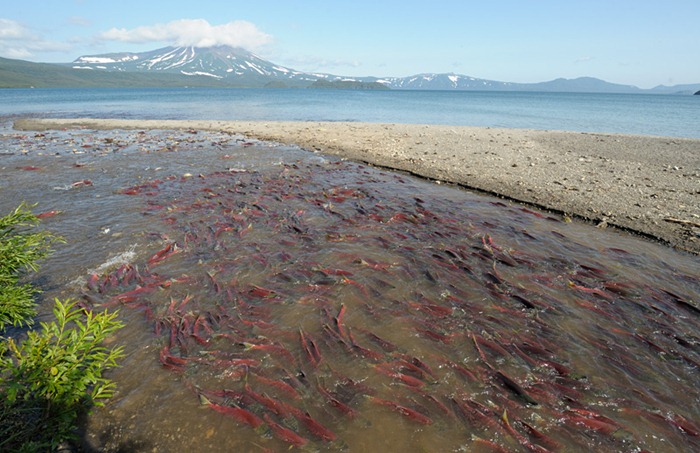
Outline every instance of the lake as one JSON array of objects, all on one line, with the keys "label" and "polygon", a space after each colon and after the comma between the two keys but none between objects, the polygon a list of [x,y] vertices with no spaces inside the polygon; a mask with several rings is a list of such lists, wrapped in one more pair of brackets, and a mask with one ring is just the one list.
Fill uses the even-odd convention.
[{"label": "lake", "polygon": [[0,89],[0,117],[36,115],[54,117],[91,117],[116,118],[317,121],[346,121],[421,124],[436,124],[634,134],[700,138],[700,96],[665,95],[513,92],[425,91],[367,91],[304,89],[208,89],[196,88],[160,89]]}]

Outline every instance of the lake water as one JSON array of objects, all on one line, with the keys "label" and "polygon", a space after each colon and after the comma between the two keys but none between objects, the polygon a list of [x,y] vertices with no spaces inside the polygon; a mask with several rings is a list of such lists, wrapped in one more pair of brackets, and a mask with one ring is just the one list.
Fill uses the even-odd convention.
[{"label": "lake water", "polygon": [[653,135],[700,138],[700,96],[627,94],[431,91],[368,91],[289,89],[10,89],[0,90],[0,116],[33,115],[63,117],[144,118],[161,119],[277,120],[298,121],[345,121],[459,125]]}]

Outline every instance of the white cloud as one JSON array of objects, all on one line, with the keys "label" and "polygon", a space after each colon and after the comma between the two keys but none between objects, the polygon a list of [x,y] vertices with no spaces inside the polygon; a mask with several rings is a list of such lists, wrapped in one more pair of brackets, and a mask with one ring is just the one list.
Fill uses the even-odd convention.
[{"label": "white cloud", "polygon": [[143,26],[128,30],[123,28],[113,28],[99,35],[97,39],[105,41],[117,41],[131,43],[167,42],[180,46],[208,47],[218,45],[226,45],[254,50],[272,42],[272,36],[261,31],[252,23],[240,20],[230,22],[220,25],[212,25],[203,19],[183,19],[161,24]]},{"label": "white cloud", "polygon": [[0,40],[4,41],[13,40],[19,40],[31,38],[32,34],[29,30],[19,23],[13,20],[0,18]]},{"label": "white cloud", "polygon": [[333,59],[311,56],[287,57],[279,56],[278,58],[287,66],[300,70],[319,72],[323,72],[337,70],[342,70],[348,68],[358,68],[364,65],[359,61],[355,60]]},{"label": "white cloud", "polygon": [[36,34],[31,30],[18,22],[8,19],[0,18],[0,55],[8,58],[25,59],[34,56],[37,52],[54,51],[64,51],[70,48],[67,44],[55,41],[47,40]]}]

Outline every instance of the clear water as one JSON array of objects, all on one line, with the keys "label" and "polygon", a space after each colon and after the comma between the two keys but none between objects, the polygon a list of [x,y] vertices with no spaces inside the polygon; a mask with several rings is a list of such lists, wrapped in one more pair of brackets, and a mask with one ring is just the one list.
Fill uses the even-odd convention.
[{"label": "clear water", "polygon": [[0,116],[38,115],[42,116],[171,119],[268,120],[310,121],[344,121],[458,125],[634,134],[700,138],[700,96],[623,94],[415,91],[363,91],[295,89],[194,89],[0,89]]},{"label": "clear water", "polygon": [[[0,213],[14,208],[19,200],[37,204],[36,212],[50,212],[41,225],[67,239],[43,265],[36,281],[44,292],[43,319],[53,297],[77,298],[95,309],[118,309],[127,326],[110,341],[126,346],[127,356],[111,374],[119,391],[106,407],[95,409],[85,423],[83,440],[94,451],[291,451],[296,442],[305,444],[301,451],[526,451],[541,448],[562,451],[697,451],[700,447],[700,337],[698,258],[626,235],[554,217],[493,198],[285,146],[248,141],[226,134],[159,131],[139,132],[79,130],[0,134]],[[236,417],[218,412],[222,407],[255,415],[265,422],[256,428]],[[316,344],[316,350],[303,345],[302,334]],[[324,426],[310,425],[307,416]]]}]

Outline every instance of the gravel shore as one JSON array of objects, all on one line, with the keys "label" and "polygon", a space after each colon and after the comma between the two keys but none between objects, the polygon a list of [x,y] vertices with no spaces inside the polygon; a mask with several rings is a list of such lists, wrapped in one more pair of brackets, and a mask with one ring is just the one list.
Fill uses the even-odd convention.
[{"label": "gravel shore", "polygon": [[338,122],[292,122],[172,120],[58,119],[24,119],[16,121],[14,127],[19,130],[39,130],[64,128],[111,129],[184,129],[225,131],[258,139],[297,145],[308,150],[331,154],[379,166],[401,170],[430,179],[451,183],[593,222],[598,227],[616,227],[694,254],[700,254],[700,139],[472,127]]}]

